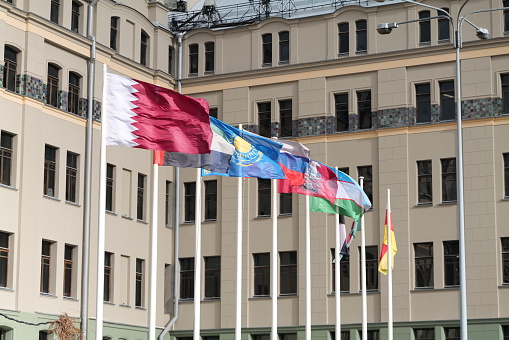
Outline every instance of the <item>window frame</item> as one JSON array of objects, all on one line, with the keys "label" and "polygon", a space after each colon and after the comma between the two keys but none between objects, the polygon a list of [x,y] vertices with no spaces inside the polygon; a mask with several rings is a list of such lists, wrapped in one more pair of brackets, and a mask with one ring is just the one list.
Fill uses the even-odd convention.
[{"label": "window frame", "polygon": [[142,28],[140,35],[140,64],[141,64],[145,66],[149,66],[149,53],[150,41],[150,37],[147,32],[145,32]]},{"label": "window frame", "polygon": [[17,93],[16,87],[17,77],[18,63],[18,59],[19,51],[13,47],[9,45],[4,45],[4,60],[3,79],[3,83],[2,85],[6,90]]},{"label": "window frame", "polygon": [[145,288],[145,259],[136,258],[135,269],[135,307],[139,308],[143,308],[145,304],[145,296],[144,292]]},{"label": "window frame", "polygon": [[145,212],[147,184],[147,175],[146,175],[142,173],[138,173],[137,188],[137,220],[140,221],[145,221],[146,219]]},{"label": "window frame", "polygon": [[205,59],[204,72],[210,74],[215,72],[215,43],[211,41],[204,43],[205,53]]},{"label": "window frame", "polygon": [[2,130],[0,132],[0,184],[11,187],[13,180],[13,167],[15,158],[15,139],[16,135],[6,131]]},{"label": "window frame", "polygon": [[[414,337],[415,340],[435,340],[435,329],[433,328],[419,328],[417,329],[413,329]],[[429,332],[430,330],[432,334],[431,338],[429,335]],[[425,333],[423,334],[420,333]]]},{"label": "window frame", "polygon": [[372,205],[373,206],[369,209],[373,209],[374,202],[373,201],[373,168],[371,165],[359,166],[357,168],[358,177],[364,176],[363,185],[363,191],[365,192],[369,199]]},{"label": "window frame", "polygon": [[53,291],[53,286],[52,282],[53,278],[52,272],[53,262],[52,255],[55,242],[43,239],[42,242],[41,252],[40,289],[40,293],[43,294],[52,295]]},{"label": "window frame", "polygon": [[423,20],[431,17],[431,12],[428,10],[423,10],[418,12],[419,20],[419,33],[419,45],[427,45],[431,44],[431,23],[430,19],[426,20]]},{"label": "window frame", "polygon": [[118,38],[119,26],[120,18],[117,16],[112,16],[110,19],[110,40],[109,47],[116,51],[118,51]]},{"label": "window frame", "polygon": [[280,31],[279,33],[278,31],[279,43],[279,59],[278,63],[281,64],[286,64],[290,62],[290,32],[288,31]]},{"label": "window frame", "polygon": [[[340,252],[340,293],[350,293],[350,256],[342,255]],[[332,281],[331,286],[331,293],[334,294],[336,293],[336,289],[335,270],[336,270],[335,263],[335,248],[331,248],[331,277]]]},{"label": "window frame", "polygon": [[272,33],[266,33],[261,36],[262,42],[262,66],[271,66],[273,61],[272,52]]},{"label": "window frame", "polygon": [[79,169],[79,154],[73,152],[67,151],[66,172],[66,194],[65,198],[66,202],[78,203],[79,177],[78,179]]},{"label": "window frame", "polygon": [[504,197],[505,199],[509,198],[509,153],[503,153],[503,162],[504,190]]},{"label": "window frame", "polygon": [[361,90],[356,92],[357,100],[358,130],[367,130],[373,128],[372,123],[372,95],[371,90]]},{"label": "window frame", "polygon": [[271,138],[272,108],[272,104],[269,100],[265,102],[261,102],[257,103],[258,116],[259,135],[263,137]]},{"label": "window frame", "polygon": [[106,177],[106,198],[105,207],[106,211],[113,212],[115,211],[114,203],[115,194],[114,196],[115,190],[115,178],[116,166],[112,164],[108,163],[107,162]]},{"label": "window frame", "polygon": [[271,194],[272,192],[271,180],[269,179],[257,178],[258,192],[258,202],[257,217],[270,217],[272,212],[272,206],[271,208],[272,198]]},{"label": "window frame", "polygon": [[[439,81],[440,101],[440,121],[454,121],[456,118],[456,107],[455,80],[445,80],[443,81]],[[452,90],[450,87],[452,84]]]},{"label": "window frame", "polygon": [[60,1],[58,0],[50,0],[50,21],[56,24],[59,24],[60,20]]},{"label": "window frame", "polygon": [[428,83],[421,83],[415,84],[416,111],[416,124],[426,123],[430,123],[432,114],[431,113],[431,85],[428,81]]},{"label": "window frame", "polygon": [[509,285],[509,237],[501,237],[501,249],[502,271],[502,285],[506,286]]},{"label": "window frame", "polygon": [[[356,31],[356,53],[367,53],[368,49],[368,37],[367,24],[367,20],[363,19],[355,21]],[[364,24],[364,27],[361,26]]]},{"label": "window frame", "polygon": [[[450,20],[447,18],[438,18],[437,22],[438,26],[438,30],[437,35],[438,42],[450,42]],[[439,11],[437,11],[437,16],[444,16],[443,12]],[[443,10],[449,13],[449,8],[440,8]]]},{"label": "window frame", "polygon": [[[501,88],[502,108],[502,114],[509,114],[509,73],[505,74],[501,74],[500,76],[501,84]],[[508,18],[509,16],[509,9],[508,11]]]},{"label": "window frame", "polygon": [[[459,252],[459,241],[443,241],[444,259],[444,287],[449,288],[460,287],[460,277]],[[451,251],[451,248],[457,248],[458,250],[454,253],[448,253],[448,250]],[[451,270],[451,265],[452,267],[453,278],[447,272]],[[449,281],[450,278],[453,281]]]},{"label": "window frame", "polygon": [[[79,33],[80,29],[80,20],[81,10],[82,6],[80,2],[76,1],[72,1],[71,4],[71,31],[76,32],[74,33]],[[76,10],[77,7],[77,12]]]},{"label": "window frame", "polygon": [[[253,296],[258,297],[266,296],[270,296],[270,269],[271,271],[270,253],[267,252],[263,253],[253,253],[253,291]],[[262,285],[257,288],[257,282]]]},{"label": "window frame", "polygon": [[47,74],[47,83],[46,104],[53,107],[59,108],[59,100],[60,80],[60,76],[61,68],[57,65],[53,63],[48,63]]},{"label": "window frame", "polygon": [[[365,246],[366,252],[366,291],[379,291],[378,278],[378,248],[377,244],[372,246]],[[362,250],[359,246],[359,262],[361,267]],[[361,287],[358,291],[362,291]],[[362,283],[362,280],[358,281]]]},{"label": "window frame", "polygon": [[279,295],[282,296],[296,296],[298,291],[298,256],[296,251],[283,251],[279,253],[280,266]]},{"label": "window frame", "polygon": [[[508,34],[509,32],[509,9],[503,11],[503,19],[504,25],[503,32],[504,34]],[[504,0],[503,3],[503,7],[509,7],[509,0]]]},{"label": "window frame", "polygon": [[195,269],[195,260],[192,256],[188,258],[179,258],[180,270],[180,281],[179,300],[189,300],[194,298],[194,291]]},{"label": "window frame", "polygon": [[204,207],[205,221],[217,221],[218,205],[218,185],[217,180],[208,180],[204,182],[205,189],[204,192],[205,198],[204,203]]},{"label": "window frame", "polygon": [[0,287],[5,288],[10,286],[10,277],[9,273],[11,265],[10,266],[11,251],[10,247],[11,247],[11,234],[4,231],[0,231],[0,270],[1,268],[0,275]]},{"label": "window frame", "polygon": [[[349,22],[342,22],[337,24],[338,30],[338,55],[348,55],[349,53]],[[345,29],[346,26],[346,31]]]},{"label": "window frame", "polygon": [[[450,203],[457,202],[457,165],[456,158],[452,157],[453,158],[447,158],[441,159],[441,179],[442,199],[442,203]],[[455,167],[454,168],[454,172],[447,168],[451,166]],[[450,164],[446,164],[446,162],[450,162],[454,160],[454,165]]]},{"label": "window frame", "polygon": [[[433,193],[432,170],[432,160],[420,160],[416,161],[417,169],[417,205],[433,205]],[[430,200],[425,200],[422,195],[426,193]]]},{"label": "window frame", "polygon": [[292,127],[293,123],[293,99],[285,99],[283,100],[278,100],[279,111],[280,121],[280,137],[283,138],[289,137],[293,137],[293,131]]},{"label": "window frame", "polygon": [[349,92],[342,92],[340,93],[335,93],[334,96],[335,113],[336,121],[336,132],[342,132],[349,131]]},{"label": "window frame", "polygon": [[105,252],[104,259],[104,281],[103,302],[113,302],[113,275],[114,257],[113,253],[109,252]]},{"label": "window frame", "polygon": [[197,43],[193,43],[188,46],[189,54],[189,75],[197,75],[198,73],[199,52],[199,46]]},{"label": "window frame", "polygon": [[76,246],[68,244],[65,244],[64,249],[64,269],[63,296],[69,298],[75,296],[74,291],[75,279],[74,274],[75,270],[74,266],[75,260],[74,262],[74,257]]},{"label": "window frame", "polygon": [[[434,261],[433,242],[422,242],[420,243],[414,243],[414,266],[415,270],[414,285],[416,289],[434,289]],[[424,252],[420,252],[425,250],[427,247],[428,254],[424,255]],[[423,279],[419,280],[419,274],[422,274],[422,278]],[[425,284],[419,285],[420,280]],[[425,285],[426,280],[429,284]],[[423,270],[419,270],[420,267]]]},{"label": "window frame", "polygon": [[205,267],[204,278],[204,298],[209,299],[220,299],[221,295],[221,256],[209,256],[204,258]]},{"label": "window frame", "polygon": [[190,223],[195,222],[195,213],[196,191],[196,182],[185,182],[184,185],[184,223]]},{"label": "window frame", "polygon": [[[57,181],[58,177],[57,175],[58,171],[58,167],[59,149],[46,143],[45,147],[44,160],[44,176],[43,195],[50,197],[57,197],[57,192],[58,188]],[[52,155],[47,152],[53,153]]]},{"label": "window frame", "polygon": [[78,73],[74,72],[69,72],[69,90],[68,107],[68,111],[76,115],[79,115],[79,103],[81,91],[81,81],[82,77]]}]

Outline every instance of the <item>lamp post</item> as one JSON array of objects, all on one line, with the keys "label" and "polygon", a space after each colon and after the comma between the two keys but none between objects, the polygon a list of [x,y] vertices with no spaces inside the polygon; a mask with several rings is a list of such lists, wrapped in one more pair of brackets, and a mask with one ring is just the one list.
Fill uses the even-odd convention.
[{"label": "lamp post", "polygon": [[[460,50],[462,47],[462,26],[465,21],[476,29],[476,34],[479,39],[488,39],[490,35],[488,30],[477,26],[468,20],[467,16],[478,13],[509,9],[507,7],[474,11],[461,16],[462,11],[469,0],[465,0],[460,7],[455,20],[446,10],[425,4],[410,0],[404,0],[402,1],[433,9],[442,14],[435,17],[414,20],[397,23],[384,23],[378,24],[377,28],[378,34],[390,34],[394,28],[398,28],[399,24],[404,24],[413,22],[426,21],[437,18],[445,18],[449,20],[454,31],[454,37],[453,46],[455,50],[456,58],[455,62],[456,70],[456,104],[457,126],[457,149],[458,201],[459,253],[460,297],[460,338],[463,340],[468,340],[467,327],[466,279],[465,248],[464,202],[463,148],[462,135],[461,81]],[[378,2],[383,2],[386,0],[374,0]]]}]

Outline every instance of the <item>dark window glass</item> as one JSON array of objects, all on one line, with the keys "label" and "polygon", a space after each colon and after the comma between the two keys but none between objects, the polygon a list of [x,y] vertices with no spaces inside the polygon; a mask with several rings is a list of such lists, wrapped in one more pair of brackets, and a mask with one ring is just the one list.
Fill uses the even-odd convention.
[{"label": "dark window glass", "polygon": [[505,238],[501,238],[502,252],[502,258],[503,278],[503,284],[509,284],[509,238],[507,237],[503,237]]},{"label": "dark window glass", "polygon": [[427,243],[414,243],[415,261],[415,288],[430,288],[434,287],[433,262],[433,242]]},{"label": "dark window glass", "polygon": [[432,194],[432,163],[430,159],[425,161],[417,161],[418,179],[418,203],[423,204],[428,203],[432,203],[433,199]]},{"label": "dark window glass", "polygon": [[142,259],[138,259],[137,257],[136,262],[136,269],[135,290],[135,306],[138,307],[143,307],[144,305],[144,260]]},{"label": "dark window glass", "polygon": [[504,185],[505,183],[504,190],[504,197],[509,197],[509,153],[505,153],[504,155],[503,153],[504,169]]},{"label": "dark window glass", "polygon": [[[503,74],[505,75],[501,75],[502,93],[502,97],[503,113],[508,114],[509,114],[509,74]],[[509,13],[509,9],[508,12]],[[509,18],[509,14],[508,15]]]},{"label": "dark window glass", "polygon": [[81,4],[77,2],[73,1],[72,4],[71,23],[71,30],[74,32],[78,32],[79,30],[79,24],[80,14]]},{"label": "dark window glass", "polygon": [[59,69],[56,65],[52,64],[48,64],[48,68],[47,91],[47,104],[48,104],[54,107],[58,107],[58,101],[59,79]]},{"label": "dark window glass", "polygon": [[[341,335],[340,340],[350,340],[350,331],[341,331]],[[330,334],[331,340],[336,340],[335,333],[333,330]]]},{"label": "dark window glass", "polygon": [[113,209],[114,187],[114,178],[115,166],[111,164],[107,164],[106,175],[106,210],[109,211],[114,211]]},{"label": "dark window glass", "polygon": [[171,200],[171,190],[172,188],[171,183],[170,181],[166,181],[165,186],[165,226],[169,226],[170,224],[170,218],[171,208],[170,204],[172,203]]},{"label": "dark window glass", "polygon": [[291,99],[289,100],[283,100],[279,101],[280,115],[280,133],[281,137],[289,137],[293,136],[292,129],[292,101]]},{"label": "dark window glass", "polygon": [[450,158],[448,159],[441,159],[442,173],[442,202],[452,202],[457,200],[456,171],[456,158]]},{"label": "dark window glass", "polygon": [[257,104],[258,108],[259,130],[259,135],[261,136],[270,138],[271,136],[271,103],[269,102],[262,102],[264,103],[259,103]]},{"label": "dark window glass", "polygon": [[[349,256],[342,255],[344,256],[340,256],[340,292],[346,293],[350,293],[350,271]],[[335,292],[336,283],[335,282],[335,248],[331,248],[332,258],[332,292]]]},{"label": "dark window glass", "polygon": [[206,42],[205,45],[205,72],[214,72],[215,68],[215,46],[214,42]]},{"label": "dark window glass", "polygon": [[41,270],[40,293],[50,293],[50,278],[51,270],[50,272],[51,260],[51,255],[52,242],[43,240],[42,242],[41,261]]},{"label": "dark window glass", "polygon": [[111,17],[110,26],[110,48],[117,50],[118,46],[117,42],[118,40],[118,29],[119,17]]},{"label": "dark window glass", "polygon": [[359,124],[359,129],[371,129],[372,127],[371,91],[357,91],[358,116]]},{"label": "dark window glass", "polygon": [[446,287],[455,286],[459,286],[460,282],[459,281],[459,241],[443,241],[444,251],[444,278]]},{"label": "dark window glass", "polygon": [[297,340],[297,333],[291,333],[287,334],[278,334],[279,336],[279,340]]},{"label": "dark window glass", "polygon": [[348,54],[349,52],[349,23],[339,23],[338,26],[339,49],[339,54]]},{"label": "dark window glass", "polygon": [[[438,20],[438,40],[441,41],[449,41],[450,39],[450,23],[449,19],[445,18],[441,18],[439,19]],[[439,11],[438,10],[437,15],[444,15],[444,13]],[[449,12],[449,8],[441,8],[447,12]]]},{"label": "dark window glass", "polygon": [[379,331],[377,330],[368,330],[367,335],[367,339],[370,340],[379,340],[380,338]]},{"label": "dark window glass", "polygon": [[373,188],[372,179],[373,181],[372,172],[372,166],[361,166],[357,168],[359,177],[364,177],[363,185],[363,189],[373,206],[374,203],[373,200]]},{"label": "dark window glass", "polygon": [[202,340],[220,340],[220,337],[218,336],[202,336]]},{"label": "dark window glass", "polygon": [[264,179],[258,178],[258,216],[271,216],[271,179]]},{"label": "dark window glass", "polygon": [[149,41],[149,37],[147,33],[142,30],[141,33],[141,37],[140,56],[140,64],[147,66],[148,62],[148,53]]},{"label": "dark window glass", "polygon": [[49,336],[48,338],[48,332],[46,331],[39,331],[39,340],[48,340]]},{"label": "dark window glass", "polygon": [[3,81],[3,87],[10,91],[15,92],[16,90],[17,63],[17,54],[19,53],[9,46],[5,46],[4,51],[4,58]]},{"label": "dark window glass", "polygon": [[342,93],[340,94],[335,94],[334,97],[335,101],[336,123],[336,131],[340,132],[349,130],[349,122],[348,99],[348,93]]},{"label": "dark window glass", "polygon": [[[430,43],[431,39],[431,27],[430,20],[419,21],[420,35],[419,42],[422,43]],[[430,11],[423,11],[419,12],[419,19],[425,19],[430,17]]]},{"label": "dark window glass", "polygon": [[168,73],[171,75],[173,75],[174,69],[174,59],[175,49],[171,46],[169,46],[168,51]]},{"label": "dark window glass", "polygon": [[197,74],[198,72],[198,44],[192,44],[190,45],[189,46],[189,73],[192,74]]},{"label": "dark window glass", "polygon": [[415,85],[416,93],[416,122],[419,123],[431,122],[431,99],[430,84],[428,83],[426,84],[419,84]]},{"label": "dark window glass", "polygon": [[290,56],[289,57],[290,52],[289,47],[289,32],[287,31],[282,31],[284,32],[279,32],[279,62],[289,62]]},{"label": "dark window glass", "polygon": [[44,177],[44,187],[43,194],[47,196],[56,197],[56,162],[57,148],[47,145],[45,147]]},{"label": "dark window glass", "polygon": [[211,257],[204,257],[205,263],[205,298],[219,298],[220,296],[221,269],[221,262],[219,256],[215,256]]},{"label": "dark window glass", "polygon": [[[504,33],[505,33],[509,32],[509,10],[504,10]],[[503,7],[509,7],[509,2],[508,0],[504,0],[506,1],[503,1]]]},{"label": "dark window glass", "polygon": [[279,194],[280,200],[280,209],[279,214],[282,215],[291,215],[292,213],[292,205],[293,197],[291,193],[281,193]]},{"label": "dark window glass", "polygon": [[296,251],[292,251],[288,252],[279,252],[280,260],[280,295],[293,295],[297,294],[297,255]]},{"label": "dark window glass", "polygon": [[272,34],[265,34],[263,35],[262,36],[262,63],[265,65],[271,65],[272,63]]},{"label": "dark window glass", "polygon": [[[503,339],[504,340],[509,340],[509,326],[505,325],[503,327],[502,325]],[[509,7],[509,3],[508,2],[507,7]]]},{"label": "dark window glass", "polygon": [[[366,287],[367,291],[374,290],[378,290],[378,246],[366,246]],[[359,247],[359,254],[361,254],[361,247]],[[362,264],[360,260],[359,268],[361,268]]]},{"label": "dark window glass", "polygon": [[367,21],[365,20],[358,20],[360,21],[356,21],[356,52],[366,52],[367,50]]},{"label": "dark window glass", "polygon": [[254,268],[254,296],[270,296],[270,253],[259,253],[257,254],[253,254]]},{"label": "dark window glass", "polygon": [[460,340],[461,338],[460,328],[459,327],[457,328],[444,328],[445,335],[445,339],[448,340]]},{"label": "dark window glass", "polygon": [[140,220],[144,220],[145,197],[146,175],[142,174],[138,174],[138,178],[137,197],[137,219]]},{"label": "dark window glass", "polygon": [[71,152],[67,152],[66,178],[66,201],[73,202],[77,202],[77,190],[78,182],[77,184],[78,174],[78,159],[79,155]]},{"label": "dark window glass", "polygon": [[251,340],[271,340],[270,335],[271,334],[258,334],[254,335],[251,335]]},{"label": "dark window glass", "polygon": [[216,118],[217,120],[218,116],[218,109],[217,107],[215,108],[210,108],[209,111],[209,116],[212,117]]},{"label": "dark window glass", "polygon": [[51,0],[50,15],[50,21],[51,21],[58,24],[59,22],[59,9],[60,1],[58,0]]},{"label": "dark window glass", "polygon": [[105,252],[104,265],[104,295],[103,300],[109,302],[113,301],[112,300],[112,296],[113,278],[113,270],[112,272],[113,264],[113,254],[108,252]]},{"label": "dark window glass", "polygon": [[68,107],[68,111],[78,115],[79,112],[79,105],[80,87],[80,83],[81,77],[77,74],[73,72],[69,72],[69,90]]},{"label": "dark window glass", "polygon": [[347,175],[349,175],[349,167],[344,167],[342,168],[338,168],[338,171],[342,172]]},{"label": "dark window glass", "polygon": [[414,334],[415,340],[434,340],[435,338],[435,332],[434,328],[430,328],[426,329],[414,329]]},{"label": "dark window glass", "polygon": [[187,222],[191,222],[195,221],[195,203],[196,187],[196,183],[194,182],[187,182],[189,183],[184,183],[185,198],[184,203],[184,221]]},{"label": "dark window glass", "polygon": [[73,273],[74,257],[73,257],[75,246],[69,245],[65,245],[64,256],[64,290],[63,295],[67,297],[71,297],[72,295],[73,281],[72,276],[73,278]]},{"label": "dark window glass", "polygon": [[14,135],[4,131],[1,131],[0,136],[0,183],[4,185],[11,186],[12,174],[13,155],[14,139]]},{"label": "dark window glass", "polygon": [[205,181],[205,220],[217,220],[217,180],[212,180],[210,181]]},{"label": "dark window glass", "polygon": [[179,258],[180,266],[180,299],[194,299],[194,258]]},{"label": "dark window glass", "polygon": [[4,232],[0,232],[0,287],[7,287],[8,279],[8,274],[9,254],[9,242],[10,234]]},{"label": "dark window glass", "polygon": [[446,120],[454,120],[456,115],[455,104],[455,96],[454,81],[445,81],[439,83],[440,87],[440,108],[441,120],[445,121]]}]

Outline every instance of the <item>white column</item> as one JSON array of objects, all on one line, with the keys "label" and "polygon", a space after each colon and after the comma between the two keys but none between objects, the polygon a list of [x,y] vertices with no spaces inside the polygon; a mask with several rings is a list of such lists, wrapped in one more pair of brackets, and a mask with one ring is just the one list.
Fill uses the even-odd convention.
[{"label": "white column", "polygon": [[157,252],[158,248],[157,246],[158,218],[157,220],[158,212],[158,190],[159,164],[153,164],[152,198],[151,202],[152,206],[151,227],[151,235],[150,246],[151,252],[150,259],[151,263],[150,272],[149,309],[149,340],[155,340],[156,336],[156,317],[157,275]]},{"label": "white column", "polygon": [[278,225],[277,220],[278,213],[277,208],[277,179],[271,179],[272,189],[272,210],[271,214],[272,220],[272,264],[271,269],[272,275],[272,287],[271,291],[272,297],[272,321],[271,340],[278,340],[277,325],[278,320],[277,316],[278,310],[277,306],[278,290],[278,251],[277,242],[278,244],[277,225]]},{"label": "white column", "polygon": [[200,340],[201,308],[200,301],[201,303],[201,265],[202,261],[201,242],[201,175],[201,168],[196,168],[196,184],[195,207],[195,269],[194,292],[194,317],[193,340]]}]

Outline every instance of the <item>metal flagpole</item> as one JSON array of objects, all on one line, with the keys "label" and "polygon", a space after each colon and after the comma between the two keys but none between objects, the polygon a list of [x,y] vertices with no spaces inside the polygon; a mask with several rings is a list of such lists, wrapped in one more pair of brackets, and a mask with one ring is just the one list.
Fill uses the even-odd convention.
[{"label": "metal flagpole", "polygon": [[195,235],[196,239],[195,244],[195,269],[194,292],[194,321],[193,340],[200,340],[201,308],[200,304],[201,296],[201,233],[201,169],[197,168],[196,186],[195,207]]},{"label": "metal flagpole", "polygon": [[[241,301],[242,289],[242,235],[243,229],[242,225],[243,215],[242,208],[243,202],[242,177],[237,177],[237,199],[238,197],[237,206],[237,237],[236,242],[237,246],[236,263],[236,301],[235,324],[235,340],[241,340],[241,315],[242,305]],[[239,124],[239,129],[242,130],[242,126],[243,125]]]},{"label": "metal flagpole", "polygon": [[[106,192],[106,145],[105,140],[106,136],[105,119],[104,114],[102,118],[101,131],[100,156],[99,196],[98,219],[98,236],[97,259],[97,272],[96,303],[96,340],[103,340],[103,331],[104,287],[104,273],[105,239],[105,214]],[[106,85],[107,69],[107,65],[103,63],[103,115],[107,104]]]},{"label": "metal flagpole", "polygon": [[[156,330],[156,310],[157,302],[156,304],[157,288],[157,258],[158,246],[157,242],[158,226],[158,190],[159,168],[159,164],[153,164],[152,198],[151,235],[150,245],[151,251],[150,286],[149,297],[150,301],[149,306],[149,340],[155,340],[156,336],[155,334]],[[152,150],[152,157],[154,153]]]},{"label": "metal flagpole", "polygon": [[[362,336],[361,340],[367,340],[367,302],[366,267],[365,240],[364,215],[363,214],[360,221],[361,235],[361,278],[362,300]],[[361,189],[363,189],[364,177],[360,176],[359,178]]]},{"label": "metal flagpole", "polygon": [[[340,262],[340,247],[342,246],[340,236],[340,218],[339,214],[335,214],[335,253],[334,257],[335,261],[334,265],[335,271],[335,285],[334,289],[335,295],[335,307],[336,311],[335,326],[335,339],[341,339],[341,317],[340,286],[340,269],[341,271]],[[338,171],[338,166],[334,168]]]},{"label": "metal flagpole", "polygon": [[306,310],[305,333],[305,340],[311,340],[311,274],[310,245],[310,221],[309,200],[309,196],[305,194],[306,212],[306,233],[305,237],[306,247],[306,293]]},{"label": "metal flagpole", "polygon": [[387,189],[387,195],[388,199],[387,204],[387,210],[386,214],[387,216],[387,248],[388,248],[386,256],[387,256],[388,276],[388,340],[393,340],[393,317],[392,294],[392,231],[392,222],[390,204],[390,189]]},{"label": "metal flagpole", "polygon": [[278,310],[277,306],[278,288],[278,273],[277,269],[278,257],[277,245],[278,241],[277,228],[277,179],[272,179],[272,238],[273,242],[272,249],[272,264],[271,269],[272,275],[272,321],[271,340],[278,340],[277,325],[277,321],[278,319],[277,314]]}]

